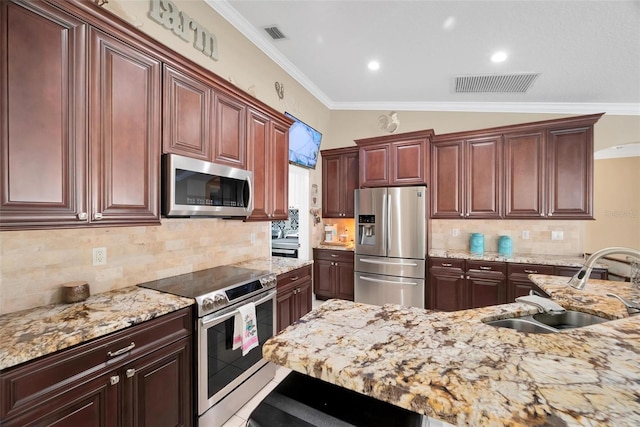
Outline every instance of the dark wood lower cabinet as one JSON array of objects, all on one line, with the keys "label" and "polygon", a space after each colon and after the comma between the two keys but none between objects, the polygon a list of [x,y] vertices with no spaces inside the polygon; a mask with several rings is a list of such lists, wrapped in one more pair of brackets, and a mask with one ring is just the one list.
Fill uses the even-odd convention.
[{"label": "dark wood lower cabinet", "polygon": [[295,322],[312,309],[312,271],[311,264],[277,276],[277,330],[280,331]]},{"label": "dark wood lower cabinet", "polygon": [[322,249],[314,248],[314,292],[317,299],[323,300],[334,298],[349,300],[353,301],[354,297],[354,253],[350,251]]},{"label": "dark wood lower cabinet", "polygon": [[[5,370],[0,373],[0,385],[3,398],[0,402],[0,425],[8,427],[28,426],[87,427],[135,426],[160,427],[187,427],[193,425],[194,419],[192,384],[192,315],[189,307],[86,343]],[[108,354],[130,346],[130,350],[113,357]]]},{"label": "dark wood lower cabinet", "polygon": [[[545,297],[549,295],[527,278],[531,274],[541,274],[572,277],[580,268],[576,267],[555,266],[536,264],[525,264],[442,258],[429,258],[429,298],[428,307],[435,310],[453,311],[514,302],[517,297],[529,294],[532,290]],[[608,280],[608,271],[604,269],[594,269],[590,277],[594,279]]]}]

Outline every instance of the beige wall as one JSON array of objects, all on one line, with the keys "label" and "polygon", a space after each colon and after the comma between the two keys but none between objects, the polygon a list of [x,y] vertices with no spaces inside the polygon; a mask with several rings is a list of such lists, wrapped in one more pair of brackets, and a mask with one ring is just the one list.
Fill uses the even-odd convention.
[{"label": "beige wall", "polygon": [[[163,220],[159,227],[119,227],[115,228],[4,232],[0,233],[0,314],[57,301],[57,288],[63,282],[86,279],[95,293],[208,267],[241,261],[252,257],[269,255],[268,223],[249,224],[234,221],[200,220]],[[323,132],[322,149],[354,145],[352,140],[384,134],[378,127],[378,116],[389,111],[358,111],[330,110],[202,1],[174,1],[175,5],[217,36],[220,60],[214,61],[160,25],[147,18],[150,2],[109,0],[105,7],[150,36],[229,81],[253,96],[280,111],[288,111]],[[531,114],[427,112],[399,111],[400,132],[433,128],[437,134],[554,118],[560,115]],[[604,116],[596,126],[596,149],[640,140],[640,116]],[[603,245],[606,239],[617,241],[631,236],[629,222],[638,221],[637,215],[621,222],[614,217],[600,227],[594,227],[603,216],[597,213],[598,220],[589,225],[586,247]],[[610,178],[619,183],[626,180],[608,173],[602,174],[598,167],[595,181],[606,189],[596,193],[596,207],[600,209],[599,198],[608,192]],[[107,266],[95,267],[91,266],[91,248],[107,247],[108,261]],[[309,185],[317,184],[321,188],[321,164],[310,174]],[[274,88],[276,80],[285,86],[285,98],[279,99]],[[320,225],[309,231],[311,241],[317,241],[322,234]],[[434,232],[446,233],[453,223],[447,222],[433,227]],[[511,229],[509,223],[500,221],[490,224],[498,229]],[[567,230],[581,229],[582,223],[566,224]],[[582,250],[574,247],[563,247],[563,251],[573,252]],[[612,208],[613,212],[629,209],[625,206]],[[623,173],[627,165],[621,165],[615,172]],[[251,233],[256,235],[255,245],[250,244]],[[583,232],[574,241],[584,241]],[[472,222],[467,222],[459,227],[472,226]],[[638,162],[630,166],[638,171]]]},{"label": "beige wall", "polygon": [[594,213],[595,221],[586,222],[585,252],[592,252],[610,246],[623,246],[640,249],[640,157],[596,160],[594,164]]}]

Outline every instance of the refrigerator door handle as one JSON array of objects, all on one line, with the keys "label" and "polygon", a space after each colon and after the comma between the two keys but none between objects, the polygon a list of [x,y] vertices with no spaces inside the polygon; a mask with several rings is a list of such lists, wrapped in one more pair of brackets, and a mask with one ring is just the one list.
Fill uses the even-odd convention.
[{"label": "refrigerator door handle", "polygon": [[360,261],[364,263],[376,264],[385,265],[408,266],[416,267],[418,264],[414,262],[402,262],[404,261],[396,262],[384,261],[376,260],[372,259],[360,258]]},{"label": "refrigerator door handle", "polygon": [[378,283],[386,283],[390,284],[407,285],[416,286],[419,284],[415,282],[403,282],[387,280],[372,278],[360,275],[359,274],[359,279],[363,280],[364,281],[368,281]]},{"label": "refrigerator door handle", "polygon": [[386,198],[386,204],[387,202],[386,211],[387,216],[386,225],[386,244],[385,244],[387,256],[389,255],[391,248],[390,249],[391,241],[391,195],[387,193]]}]

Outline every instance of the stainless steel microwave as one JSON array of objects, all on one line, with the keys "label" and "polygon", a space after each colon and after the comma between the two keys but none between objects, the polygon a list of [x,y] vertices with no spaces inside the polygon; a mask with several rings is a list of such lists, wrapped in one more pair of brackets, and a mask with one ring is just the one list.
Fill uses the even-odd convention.
[{"label": "stainless steel microwave", "polygon": [[246,217],[250,215],[253,209],[253,193],[252,172],[245,170],[173,154],[165,154],[162,163],[162,196],[163,215],[170,217],[192,217],[196,216],[221,217]]}]

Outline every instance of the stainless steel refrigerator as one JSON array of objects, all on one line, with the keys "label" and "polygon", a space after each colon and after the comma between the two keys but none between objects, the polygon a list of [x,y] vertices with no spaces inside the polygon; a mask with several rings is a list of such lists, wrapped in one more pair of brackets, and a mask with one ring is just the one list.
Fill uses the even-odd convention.
[{"label": "stainless steel refrigerator", "polygon": [[425,269],[427,220],[427,189],[424,185],[414,187],[392,187],[355,190],[355,216],[356,226],[355,259],[355,289],[354,298],[356,302],[378,305],[389,303],[425,308]]}]

